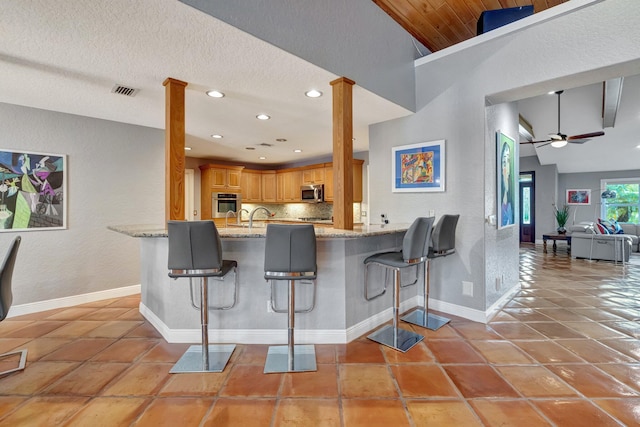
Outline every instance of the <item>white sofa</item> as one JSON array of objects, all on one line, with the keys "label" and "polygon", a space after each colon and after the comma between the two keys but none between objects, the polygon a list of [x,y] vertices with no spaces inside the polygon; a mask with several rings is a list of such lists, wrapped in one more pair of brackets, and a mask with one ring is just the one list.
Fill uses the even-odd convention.
[{"label": "white sofa", "polygon": [[638,234],[636,234],[640,229],[640,225],[632,224],[620,224],[625,234],[596,234],[593,227],[593,223],[582,223],[568,228],[571,236],[571,253],[573,258],[584,258],[597,260],[620,261],[628,262],[631,251],[638,252]]}]

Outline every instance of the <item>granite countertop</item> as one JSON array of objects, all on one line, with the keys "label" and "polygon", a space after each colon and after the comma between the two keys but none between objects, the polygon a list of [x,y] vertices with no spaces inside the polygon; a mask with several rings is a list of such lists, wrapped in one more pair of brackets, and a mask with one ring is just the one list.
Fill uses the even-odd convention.
[{"label": "granite countertop", "polygon": [[[411,224],[398,224],[354,225],[353,230],[344,230],[326,226],[315,227],[315,233],[318,238],[355,238],[389,234],[406,231]],[[130,225],[115,225],[106,227],[110,230],[115,231],[133,237],[167,237],[167,231],[165,225],[143,224],[134,224]],[[233,226],[227,228],[221,227],[217,229],[222,238],[263,238],[266,234],[266,226],[253,227],[250,231],[248,227]]]}]

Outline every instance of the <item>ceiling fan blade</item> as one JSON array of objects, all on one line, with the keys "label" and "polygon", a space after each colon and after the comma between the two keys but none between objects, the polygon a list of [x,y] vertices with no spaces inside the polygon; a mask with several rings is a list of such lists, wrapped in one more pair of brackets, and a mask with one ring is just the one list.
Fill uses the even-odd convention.
[{"label": "ceiling fan blade", "polygon": [[[540,148],[551,144],[552,141],[548,141],[550,142],[547,142],[543,144],[538,146],[537,148]],[[541,141],[539,142],[543,142],[545,141]]]},{"label": "ceiling fan blade", "polygon": [[588,139],[568,139],[567,143],[578,144],[583,144],[591,140],[587,138]]},{"label": "ceiling fan blade", "polygon": [[521,141],[520,144],[534,144],[541,143],[550,142],[553,140],[549,139],[546,139],[548,140],[532,141]]},{"label": "ceiling fan blade", "polygon": [[574,135],[567,138],[569,141],[576,142],[572,140],[575,140],[586,139],[605,135],[606,134],[602,131],[598,131],[598,132],[587,133],[587,134]]}]

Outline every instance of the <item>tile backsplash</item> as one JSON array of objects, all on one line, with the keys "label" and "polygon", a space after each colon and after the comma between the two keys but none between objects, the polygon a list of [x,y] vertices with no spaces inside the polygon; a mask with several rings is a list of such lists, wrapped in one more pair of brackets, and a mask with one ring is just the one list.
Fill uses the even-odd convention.
[{"label": "tile backsplash", "polygon": [[[261,204],[243,203],[241,207],[250,211],[258,206],[265,206],[271,213],[275,214],[275,218],[314,218],[331,219],[333,214],[333,204],[329,203],[297,203],[275,204]],[[354,223],[361,223],[361,203],[353,203]],[[258,213],[255,214],[257,218]]]}]

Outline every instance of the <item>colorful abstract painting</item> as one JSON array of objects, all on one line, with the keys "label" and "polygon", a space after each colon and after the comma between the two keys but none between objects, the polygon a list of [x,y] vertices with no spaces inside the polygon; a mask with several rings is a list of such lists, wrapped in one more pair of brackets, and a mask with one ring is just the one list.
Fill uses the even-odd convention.
[{"label": "colorful abstract painting", "polygon": [[37,153],[22,151],[0,150],[0,231],[5,232],[14,231],[56,229],[66,229],[66,206],[65,202],[66,184],[66,164],[64,155]]},{"label": "colorful abstract painting", "polygon": [[392,154],[393,164],[392,166],[393,184],[392,192],[440,192],[444,191],[444,179],[445,163],[444,140],[401,146],[392,148]]}]

